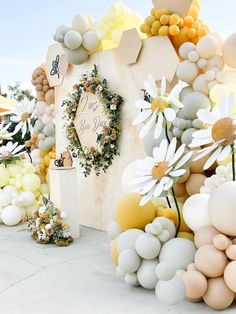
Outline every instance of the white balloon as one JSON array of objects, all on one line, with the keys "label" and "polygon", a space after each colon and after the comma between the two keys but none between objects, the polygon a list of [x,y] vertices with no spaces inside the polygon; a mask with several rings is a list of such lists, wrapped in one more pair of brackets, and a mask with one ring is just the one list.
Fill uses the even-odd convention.
[{"label": "white balloon", "polygon": [[112,240],[116,238],[121,232],[120,228],[116,221],[114,221],[110,223],[107,228],[107,233],[108,235]]},{"label": "white balloon", "polygon": [[64,38],[64,42],[67,48],[72,49],[77,49],[81,46],[82,42],[82,38],[81,34],[77,31],[73,30],[71,30],[66,33]]},{"label": "white balloon", "polygon": [[122,189],[124,193],[129,193],[133,190],[131,182],[137,177],[136,170],[137,172],[137,167],[135,166],[135,162],[131,162],[131,163],[127,165],[122,174],[121,179],[121,183]]},{"label": "white balloon", "polygon": [[135,249],[135,243],[137,239],[139,236],[144,234],[144,231],[143,231],[139,229],[130,229],[120,234],[117,245],[118,251],[120,253],[125,250],[128,249]]},{"label": "white balloon", "polygon": [[184,299],[186,295],[186,290],[185,285],[181,278],[175,277],[168,281],[164,281],[160,280],[157,283],[155,291],[158,300],[161,304],[172,305],[176,304],[184,300]]},{"label": "white balloon", "polygon": [[156,258],[159,254],[161,249],[161,244],[158,238],[150,234],[143,234],[137,238],[135,245],[135,248],[137,252],[139,255],[140,256],[145,259],[152,259]]},{"label": "white balloon", "polygon": [[71,29],[71,28],[65,25],[59,25],[56,29],[56,34],[60,34],[64,36],[66,33],[67,32]]},{"label": "white balloon", "polygon": [[177,69],[177,73],[176,71],[177,76],[179,79],[180,80],[187,83],[190,83],[195,79],[199,72],[197,65],[188,60],[185,60],[181,63],[180,63]]},{"label": "white balloon", "polygon": [[224,60],[227,65],[234,69],[236,69],[236,32],[232,34],[225,40],[223,47],[223,52],[222,50]]},{"label": "white balloon", "polygon": [[90,23],[89,19],[86,15],[82,14],[81,14],[74,16],[72,23],[72,28],[82,34],[88,31],[90,27]]},{"label": "white balloon", "polygon": [[158,278],[158,279],[166,281],[171,279],[175,275],[176,269],[176,268],[172,263],[168,262],[161,262],[157,265],[156,270],[156,274]]},{"label": "white balloon", "polygon": [[138,281],[143,288],[148,289],[155,289],[155,287],[157,283],[158,278],[157,277],[155,271],[158,264],[158,260],[156,259],[152,260],[143,260],[140,267],[137,272],[137,275]]},{"label": "white balloon", "polygon": [[184,204],[183,209],[183,216],[185,221],[187,225],[191,230],[195,231],[199,229],[204,226],[212,224],[210,222],[210,221],[208,213],[208,205],[209,195],[207,194],[199,194],[199,193],[189,197]]},{"label": "white balloon", "polygon": [[15,188],[12,186],[8,186],[10,185],[6,186],[3,188],[3,192],[6,194],[9,194],[11,197],[13,193],[17,192]]},{"label": "white balloon", "polygon": [[25,206],[29,206],[33,205],[33,204],[35,201],[35,197],[34,193],[33,193],[30,191],[25,191],[21,193],[21,196],[23,199],[22,205]]},{"label": "white balloon", "polygon": [[87,61],[89,57],[89,51],[82,47],[82,46],[76,50],[66,49],[66,54],[68,61],[70,64],[79,65]]},{"label": "white balloon", "polygon": [[185,118],[190,119],[192,120],[197,118],[197,111],[200,109],[206,109],[210,108],[211,103],[208,97],[202,93],[198,92],[192,92],[188,94],[187,94],[183,100],[182,102],[184,106],[183,110],[182,108],[182,113],[184,114]]},{"label": "white balloon", "polygon": [[179,54],[183,59],[187,59],[189,54],[191,51],[195,51],[196,46],[193,43],[187,42],[181,45],[179,50]]},{"label": "white balloon", "polygon": [[119,255],[118,260],[118,264],[122,270],[126,273],[133,273],[137,271],[140,265],[141,260],[137,253],[132,249],[128,249],[126,250],[125,250]]},{"label": "white balloon", "polygon": [[201,74],[197,76],[192,85],[193,86],[193,90],[197,92],[200,92],[206,95],[208,95],[209,94],[208,83],[209,82],[207,78],[206,74]]},{"label": "white balloon", "polygon": [[47,105],[47,103],[43,101],[37,101],[36,105],[35,109],[36,107],[36,110],[37,114],[42,115],[40,116],[44,115]]},{"label": "white balloon", "polygon": [[189,240],[182,238],[174,238],[165,243],[162,247],[159,257],[159,261],[162,262],[167,262],[171,263],[176,270],[181,269],[187,269],[187,266],[194,261],[194,257],[196,252],[196,248],[193,242]]},{"label": "white balloon", "polygon": [[12,226],[16,225],[21,221],[22,217],[22,212],[20,208],[16,206],[12,205],[5,207],[2,212],[1,215],[2,220],[5,225]]},{"label": "white balloon", "polygon": [[46,138],[44,142],[44,146],[48,149],[52,148],[53,147],[55,143],[55,139],[52,137],[50,136]]},{"label": "white balloon", "polygon": [[204,58],[208,58],[212,57],[216,53],[218,46],[217,40],[212,36],[211,35],[207,35],[207,36],[202,37],[198,42],[196,46],[196,49],[200,56],[200,57]]},{"label": "white balloon", "polygon": [[90,31],[83,33],[83,41],[82,43],[83,47],[93,53],[94,51],[95,53],[101,44],[101,42],[100,40],[97,36],[96,32]]},{"label": "white balloon", "polygon": [[126,274],[125,277],[125,282],[130,285],[133,286],[139,286],[139,284],[136,273],[132,273],[134,274]]},{"label": "white balloon", "polygon": [[46,136],[50,136],[54,135],[55,130],[54,129],[53,125],[46,125],[43,130],[43,132]]},{"label": "white balloon", "polygon": [[11,202],[11,195],[9,193],[3,192],[1,193],[0,194],[0,206],[4,207],[9,205]]}]

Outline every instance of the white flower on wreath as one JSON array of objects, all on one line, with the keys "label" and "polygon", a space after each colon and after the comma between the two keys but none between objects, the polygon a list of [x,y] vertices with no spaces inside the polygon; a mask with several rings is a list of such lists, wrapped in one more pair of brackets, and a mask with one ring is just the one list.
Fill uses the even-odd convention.
[{"label": "white flower on wreath", "polygon": [[60,216],[61,218],[62,219],[68,218],[67,217],[67,213],[65,212],[61,212]]},{"label": "white flower on wreath", "polygon": [[200,130],[193,133],[193,138],[192,142],[188,147],[195,148],[200,146],[209,145],[204,148],[199,150],[199,155],[193,160],[197,160],[209,154],[211,155],[207,161],[204,166],[204,170],[208,169],[216,161],[224,161],[231,152],[232,148],[235,144],[236,140],[236,120],[233,114],[234,100],[234,94],[230,93],[229,95],[223,96],[221,97],[219,107],[217,110],[210,111],[206,109],[202,109],[198,110],[197,115],[200,120],[210,127],[205,130]]},{"label": "white flower on wreath", "polygon": [[142,139],[150,132],[154,124],[156,124],[154,134],[154,138],[157,139],[160,137],[163,128],[164,120],[169,122],[173,122],[176,117],[176,112],[184,106],[181,103],[178,99],[179,95],[181,91],[186,85],[185,83],[181,82],[174,87],[170,93],[171,94],[166,94],[166,79],[167,78],[163,77],[161,83],[161,88],[157,88],[155,80],[151,75],[147,78],[149,79],[144,82],[144,87],[146,91],[151,97],[151,102],[144,100],[139,100],[135,102],[135,106],[143,111],[138,115],[133,122],[133,125],[137,125],[141,123],[145,123],[140,132],[138,136]]},{"label": "white flower on wreath", "polygon": [[153,157],[148,157],[143,160],[138,160],[135,164],[137,168],[137,177],[134,181],[130,182],[133,187],[133,192],[137,192],[143,196],[143,197],[140,203],[141,206],[146,204],[153,197],[159,197],[163,192],[167,192],[173,186],[174,182],[176,182],[178,178],[186,173],[186,165],[192,156],[193,152],[185,152],[185,144],[182,144],[176,151],[177,141],[174,137],[169,145],[166,139],[162,140],[159,147],[154,148],[153,153]]},{"label": "white flower on wreath", "polygon": [[11,121],[17,123],[15,130],[16,134],[20,129],[22,133],[22,137],[23,139],[26,134],[27,130],[30,130],[28,131],[33,132],[33,127],[31,123],[31,120],[34,116],[34,109],[35,105],[34,102],[25,100],[17,104],[14,114],[11,118]]},{"label": "white flower on wreath", "polygon": [[117,106],[116,108],[116,104],[115,106],[114,104],[110,106],[111,111],[112,110],[116,110]]},{"label": "white flower on wreath", "polygon": [[41,214],[45,212],[46,210],[46,206],[43,206],[39,208],[39,214]]},{"label": "white flower on wreath", "polygon": [[15,131],[10,133],[9,134],[8,130],[12,123],[8,123],[6,126],[3,121],[1,124],[0,122],[0,144],[2,144],[4,140],[12,140],[12,136],[16,134],[16,132]]},{"label": "white flower on wreath", "polygon": [[0,159],[10,159],[16,157],[17,157],[25,153],[25,150],[23,150],[25,147],[25,145],[19,145],[18,147],[18,142],[17,142],[13,144],[12,142],[8,142],[6,145],[0,147]]},{"label": "white flower on wreath", "polygon": [[50,230],[52,228],[51,224],[46,224],[45,227],[46,230]]}]

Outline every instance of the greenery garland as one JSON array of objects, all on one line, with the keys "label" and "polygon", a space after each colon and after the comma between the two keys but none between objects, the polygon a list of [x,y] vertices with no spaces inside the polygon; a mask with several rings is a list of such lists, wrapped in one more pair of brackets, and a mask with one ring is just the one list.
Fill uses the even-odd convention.
[{"label": "greenery garland", "polygon": [[[69,94],[67,99],[63,101],[63,105],[65,108],[65,113],[64,117],[66,121],[65,127],[66,131],[66,135],[69,143],[67,148],[71,153],[74,158],[80,158],[80,164],[84,169],[84,175],[88,176],[93,168],[98,176],[103,169],[104,173],[112,163],[114,156],[119,155],[119,149],[118,145],[121,134],[121,108],[124,101],[121,96],[109,90],[107,80],[103,79],[99,76],[97,67],[95,64],[91,74],[83,74],[79,84],[73,87],[73,92]],[[97,134],[97,138],[98,148],[83,146],[80,141],[75,128],[74,121],[79,103],[82,95],[84,92],[95,94],[103,105],[104,107],[104,112],[109,121],[109,125],[103,127],[102,133]]]}]

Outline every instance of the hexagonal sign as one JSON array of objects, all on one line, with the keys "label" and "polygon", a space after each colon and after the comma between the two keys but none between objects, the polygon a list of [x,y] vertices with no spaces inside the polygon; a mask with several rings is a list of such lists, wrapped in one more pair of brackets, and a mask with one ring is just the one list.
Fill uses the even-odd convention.
[{"label": "hexagonal sign", "polygon": [[119,58],[121,63],[127,65],[136,63],[142,46],[142,42],[136,28],[135,28],[123,32],[120,43],[118,52],[119,54]]},{"label": "hexagonal sign", "polygon": [[49,83],[50,87],[55,87],[53,86],[61,85],[63,82],[64,76],[66,72],[68,67],[68,63],[66,58],[65,53],[61,45],[57,43],[50,46],[49,46],[46,59],[45,68],[46,75]]},{"label": "hexagonal sign", "polygon": [[152,0],[153,5],[158,8],[161,9],[162,9],[166,8],[170,10],[170,13],[175,13],[179,15],[180,16],[186,16],[189,10],[193,0]]},{"label": "hexagonal sign", "polygon": [[81,143],[81,145],[86,146],[89,148],[93,147],[96,148],[98,147],[97,140],[97,136],[103,132],[103,127],[108,126],[109,122],[104,112],[104,106],[96,95],[91,93],[83,93],[80,98],[80,102],[79,102],[74,123],[77,134]]}]

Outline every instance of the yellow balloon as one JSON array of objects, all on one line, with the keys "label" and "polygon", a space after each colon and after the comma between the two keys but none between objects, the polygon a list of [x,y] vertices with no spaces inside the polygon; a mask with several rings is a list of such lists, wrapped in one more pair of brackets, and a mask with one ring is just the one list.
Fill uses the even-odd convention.
[{"label": "yellow balloon", "polygon": [[115,265],[118,265],[118,259],[119,255],[118,250],[118,245],[117,247],[118,243],[119,237],[118,235],[112,242],[111,247],[111,253],[112,259]]},{"label": "yellow balloon", "polygon": [[40,192],[43,194],[49,194],[49,188],[48,184],[44,183],[40,185]]},{"label": "yellow balloon", "polygon": [[182,238],[187,239],[193,242],[194,242],[194,235],[192,233],[188,232],[179,232],[177,236],[178,238]]},{"label": "yellow balloon", "polygon": [[192,5],[194,5],[199,9],[201,9],[201,4],[200,0],[193,0]]},{"label": "yellow balloon", "polygon": [[15,178],[17,174],[21,174],[22,169],[20,165],[18,164],[14,165],[10,165],[9,170],[9,172],[10,176],[14,178],[14,176]]},{"label": "yellow balloon", "polygon": [[155,208],[151,201],[144,205],[145,206],[140,206],[139,204],[141,200],[141,196],[136,193],[130,193],[124,197],[119,201],[116,209],[115,216],[117,222],[120,227],[121,231],[123,231],[134,228],[143,230],[148,223],[152,222],[155,217]]},{"label": "yellow balloon", "polygon": [[0,187],[3,187],[7,185],[9,181],[10,178],[8,170],[5,167],[1,166],[0,167]]},{"label": "yellow balloon", "polygon": [[22,181],[23,185],[23,189],[27,191],[35,192],[40,186],[40,179],[36,174],[28,173],[29,174],[25,174]]},{"label": "yellow balloon", "polygon": [[43,158],[44,163],[47,167],[51,164],[50,163],[51,158],[49,154],[48,154]]}]

